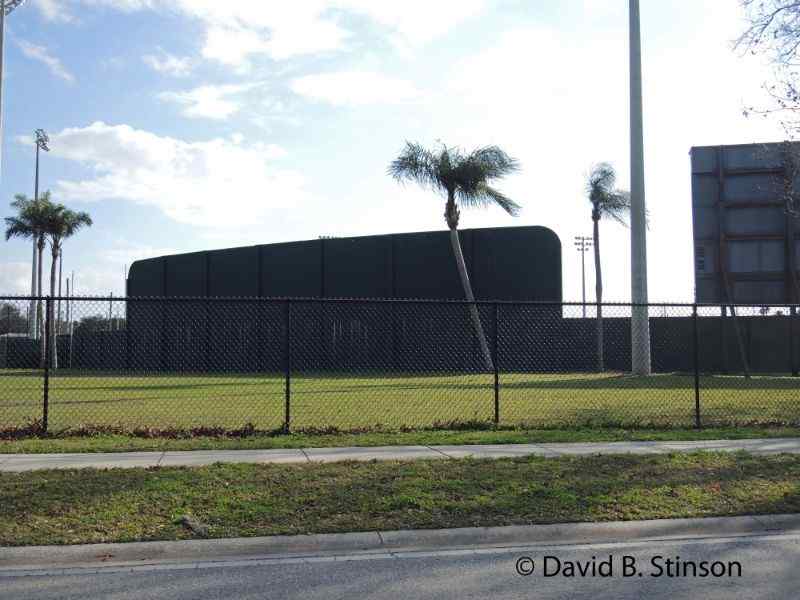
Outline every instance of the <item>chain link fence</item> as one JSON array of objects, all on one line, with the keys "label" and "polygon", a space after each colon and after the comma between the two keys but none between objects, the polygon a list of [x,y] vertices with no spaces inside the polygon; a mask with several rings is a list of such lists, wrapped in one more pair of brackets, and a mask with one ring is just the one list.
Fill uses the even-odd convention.
[{"label": "chain link fence", "polygon": [[631,374],[630,305],[602,305],[599,319],[596,305],[537,303],[376,300],[116,298],[51,298],[0,297],[0,430],[31,428],[53,432],[94,428],[173,430],[356,430],[503,426],[552,427],[677,427],[800,423],[800,336],[795,307],[700,306],[683,304],[649,306],[652,375]]}]

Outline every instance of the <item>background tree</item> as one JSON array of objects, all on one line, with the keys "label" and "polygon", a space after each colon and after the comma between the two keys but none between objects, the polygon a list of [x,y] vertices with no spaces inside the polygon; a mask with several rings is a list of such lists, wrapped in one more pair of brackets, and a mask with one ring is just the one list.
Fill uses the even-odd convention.
[{"label": "background tree", "polygon": [[764,84],[764,88],[774,102],[771,106],[757,107],[750,106],[745,109],[745,114],[777,114],[788,136],[793,139],[800,130],[800,87],[798,87],[798,51],[800,47],[800,3],[796,0],[739,0],[745,10],[748,26],[735,43],[735,48],[742,52],[754,55],[763,55],[769,59],[774,69],[774,80]]},{"label": "background tree", "polygon": [[11,334],[24,334],[27,330],[27,319],[22,313],[18,306],[9,302],[0,302],[0,335]]},{"label": "background tree", "polygon": [[[50,277],[50,296],[55,297],[57,276],[56,271],[59,257],[65,241],[77,233],[82,228],[91,226],[93,222],[89,214],[85,212],[76,212],[66,208],[62,205],[56,205],[49,213],[46,234],[50,244],[52,259]],[[55,319],[55,302],[50,302],[48,318],[50,324],[50,330],[52,354],[52,364],[54,368],[58,368],[57,345],[57,329]]]},{"label": "background tree", "polygon": [[126,319],[119,317],[112,317],[110,320],[108,317],[99,315],[91,315],[82,318],[74,324],[74,334],[83,334],[121,330],[126,328]]},{"label": "background tree", "polygon": [[[42,276],[43,254],[46,243],[46,232],[54,206],[50,199],[50,191],[41,195],[38,200],[30,199],[21,194],[16,195],[12,207],[17,211],[17,215],[5,218],[6,228],[5,235],[7,241],[13,238],[32,239],[36,245],[38,269],[37,274],[37,285],[33,295],[42,297]],[[41,300],[36,301],[36,332],[41,332],[44,319]],[[42,349],[42,367],[44,359],[44,349]]]},{"label": "background tree", "polygon": [[[772,100],[771,106],[747,107],[744,113],[777,117],[786,134],[788,140],[795,140],[800,129],[800,87],[798,83],[798,68],[800,64],[800,3],[796,0],[740,0],[748,20],[748,25],[736,42],[734,47],[743,52],[766,57],[772,64],[774,71],[774,79],[763,86]],[[787,219],[787,238],[794,241],[800,214],[800,195],[797,190],[800,179],[800,149],[795,142],[785,141],[780,148],[782,171],[771,179],[774,192],[784,205],[784,209],[791,218]],[[788,265],[791,276],[791,299],[795,302],[800,302],[800,284],[798,280],[795,253],[789,252]],[[731,308],[740,348],[745,377],[750,378],[748,362],[741,348],[741,341],[735,310]],[[797,311],[793,306],[789,313],[794,317]]]},{"label": "background tree", "polygon": [[611,164],[603,162],[598,164],[593,167],[587,179],[586,192],[592,207],[593,235],[595,268],[597,312],[596,327],[597,355],[597,371],[604,371],[604,354],[602,302],[603,298],[602,274],[600,254],[600,233],[599,224],[602,217],[607,216],[627,227],[625,217],[629,215],[631,205],[629,192],[622,190],[616,189],[616,172]]},{"label": "background tree", "polygon": [[398,182],[411,181],[446,196],[444,217],[449,230],[452,249],[463,288],[487,370],[493,370],[493,363],[474,298],[458,234],[458,227],[461,208],[497,206],[514,217],[519,213],[520,206],[502,193],[490,186],[491,182],[519,170],[519,163],[495,145],[479,148],[469,153],[444,145],[437,151],[428,150],[419,144],[407,142],[404,151],[389,165],[388,172]]}]

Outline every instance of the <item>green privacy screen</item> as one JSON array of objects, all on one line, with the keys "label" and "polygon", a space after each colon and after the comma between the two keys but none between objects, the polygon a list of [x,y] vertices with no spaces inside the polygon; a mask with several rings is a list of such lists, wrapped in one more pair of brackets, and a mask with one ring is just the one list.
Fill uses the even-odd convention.
[{"label": "green privacy screen", "polygon": [[[181,297],[287,297],[464,299],[447,231],[429,232],[317,240],[263,245],[168,256],[134,262],[129,271],[128,295],[133,297],[156,296]],[[478,299],[562,301],[560,241],[554,232],[544,227],[531,226],[464,230],[460,232],[462,246],[475,295]]]}]

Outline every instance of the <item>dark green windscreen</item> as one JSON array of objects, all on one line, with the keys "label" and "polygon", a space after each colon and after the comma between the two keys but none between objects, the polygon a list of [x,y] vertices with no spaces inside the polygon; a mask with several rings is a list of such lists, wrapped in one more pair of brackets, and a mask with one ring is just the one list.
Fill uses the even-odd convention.
[{"label": "dark green windscreen", "polygon": [[[463,292],[452,249],[449,231],[428,232],[292,242],[179,255],[139,261],[132,265],[129,276],[129,295],[133,296],[298,297],[463,299]],[[458,233],[476,299],[561,301],[561,248],[559,238],[550,229],[534,226],[464,230]]]}]

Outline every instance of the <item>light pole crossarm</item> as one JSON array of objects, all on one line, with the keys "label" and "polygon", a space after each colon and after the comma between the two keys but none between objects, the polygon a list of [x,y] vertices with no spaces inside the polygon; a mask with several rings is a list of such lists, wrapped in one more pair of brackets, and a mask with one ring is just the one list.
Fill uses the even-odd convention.
[{"label": "light pole crossarm", "polygon": [[0,4],[2,4],[4,10],[4,14],[7,16],[8,15],[25,2],[25,0],[0,0]]}]

